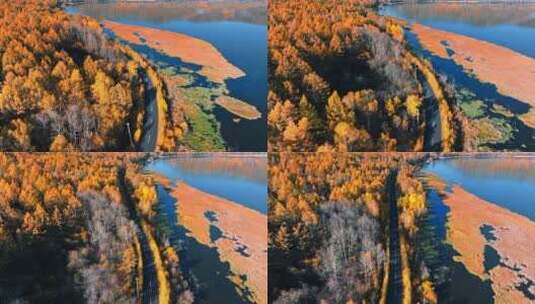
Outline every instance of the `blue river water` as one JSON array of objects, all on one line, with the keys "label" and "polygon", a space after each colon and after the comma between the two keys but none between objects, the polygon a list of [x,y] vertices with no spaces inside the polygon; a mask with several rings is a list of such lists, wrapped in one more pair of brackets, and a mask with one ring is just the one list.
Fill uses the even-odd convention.
[{"label": "blue river water", "polygon": [[[509,48],[525,55],[535,58],[535,4],[493,4],[489,3],[481,4],[462,4],[462,10],[445,13],[443,9],[449,4],[425,3],[418,4],[405,4],[384,6],[380,10],[381,14],[398,17],[411,22],[415,22],[438,29],[459,34],[486,41]],[[451,8],[460,4],[450,4]]]},{"label": "blue river water", "polygon": [[[424,171],[438,176],[449,184],[457,184],[461,186],[469,192],[485,200],[493,203],[517,213],[525,216],[535,221],[535,158],[530,158],[514,160],[487,158],[480,159],[476,158],[468,159],[461,158],[457,159],[446,159],[433,162],[425,167]],[[522,167],[515,165],[515,161],[520,163]]]},{"label": "blue river water", "polygon": [[206,158],[178,158],[176,159],[159,159],[149,163],[145,168],[149,172],[156,172],[165,176],[175,183],[181,181],[200,190],[235,202],[265,214],[267,213],[267,182],[266,184],[267,167],[251,161],[251,166],[258,166],[257,170],[262,173],[265,177],[256,177],[240,174],[239,170],[230,170],[226,167],[223,171],[216,168],[212,170],[202,170],[198,169],[210,160]]}]

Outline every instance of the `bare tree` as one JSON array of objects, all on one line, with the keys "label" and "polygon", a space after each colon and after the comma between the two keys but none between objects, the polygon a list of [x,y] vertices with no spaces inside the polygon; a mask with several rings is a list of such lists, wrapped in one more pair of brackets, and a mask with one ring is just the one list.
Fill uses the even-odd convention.
[{"label": "bare tree", "polygon": [[67,110],[65,115],[66,119],[66,128],[68,132],[68,136],[72,142],[79,146],[82,151],[86,151],[91,150],[93,145],[91,141],[91,135],[95,132],[96,126],[96,120],[93,114],[86,108],[81,108],[76,104],[69,106]]},{"label": "bare tree", "polygon": [[402,47],[401,43],[395,40],[387,34],[377,31],[365,31],[363,34],[363,41],[373,56],[368,61],[370,66],[377,74],[382,76],[386,80],[381,87],[382,91],[377,93],[381,98],[386,99],[393,96],[404,96],[417,90],[417,82],[415,78],[409,71],[404,69],[402,62]]},{"label": "bare tree", "polygon": [[132,247],[137,228],[133,222],[127,218],[125,208],[121,205],[113,205],[102,195],[90,191],[79,195],[83,202],[89,240],[87,245],[75,251],[71,251],[69,255],[69,267],[76,272],[80,287],[83,291],[87,303],[135,303],[135,298],[133,294],[129,294],[124,287],[128,279],[121,276],[118,268],[123,258],[123,254],[127,249]]},{"label": "bare tree", "polygon": [[324,204],[321,209],[321,225],[325,230],[326,238],[320,251],[322,274],[326,282],[326,289],[322,292],[328,300],[336,302],[344,302],[351,299],[358,301],[368,299],[373,300],[377,299],[377,294],[373,288],[373,278],[380,270],[384,262],[384,251],[379,241],[380,229],[378,221],[362,210],[359,204],[342,203],[338,202]]},{"label": "bare tree", "polygon": [[274,304],[289,304],[304,303],[302,304],[309,303],[318,303],[317,295],[317,291],[318,292],[316,288],[312,288],[305,284],[301,288],[297,289],[286,290],[282,291],[279,297],[274,302]]}]

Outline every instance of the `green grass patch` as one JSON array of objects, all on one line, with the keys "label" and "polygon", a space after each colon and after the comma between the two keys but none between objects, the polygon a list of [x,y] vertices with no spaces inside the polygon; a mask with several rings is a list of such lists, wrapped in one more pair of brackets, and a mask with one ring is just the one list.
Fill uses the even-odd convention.
[{"label": "green grass patch", "polygon": [[196,105],[191,105],[194,109],[187,118],[190,129],[184,138],[184,143],[193,150],[202,151],[225,151],[225,143],[220,133],[219,127],[218,123],[213,114],[209,114],[200,109]]},{"label": "green grass patch", "polygon": [[185,87],[188,83],[191,84],[195,82],[195,74],[183,73],[182,68],[176,76],[184,77],[186,85],[181,85],[177,87],[182,100],[186,105],[186,119],[188,123],[189,129],[183,140],[184,144],[193,150],[202,151],[226,151],[226,145],[220,131],[220,126],[213,112],[215,106],[214,99],[223,93],[227,86],[222,85],[211,87],[202,87],[198,86],[192,87]]},{"label": "green grass patch", "polygon": [[173,76],[177,75],[179,71],[178,70],[176,67],[171,66],[167,66],[167,67],[160,68],[159,71],[163,74],[169,76]]},{"label": "green grass patch", "polygon": [[457,91],[457,99],[466,100],[475,98],[475,93],[468,89],[464,87],[463,87]]},{"label": "green grass patch", "polygon": [[212,111],[214,103],[213,105],[212,97],[214,93],[211,88],[201,87],[193,87],[191,88],[182,89],[182,96],[188,101],[193,104],[195,104],[201,107],[203,111]]},{"label": "green grass patch", "polygon": [[480,100],[474,100],[470,101],[466,101],[461,103],[460,106],[464,114],[470,118],[477,118],[482,116],[485,114],[486,106],[484,102]]}]

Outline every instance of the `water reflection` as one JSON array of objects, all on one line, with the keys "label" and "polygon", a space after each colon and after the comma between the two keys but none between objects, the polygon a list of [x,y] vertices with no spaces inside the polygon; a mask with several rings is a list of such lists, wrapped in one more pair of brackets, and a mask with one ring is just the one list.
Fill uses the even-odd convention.
[{"label": "water reflection", "polygon": [[449,21],[454,21],[468,23],[480,26],[489,26],[503,24],[519,25],[529,27],[535,27],[535,4],[531,3],[468,3],[410,3],[393,7],[388,7],[384,10],[394,10],[406,18],[414,20]]},{"label": "water reflection", "polygon": [[230,200],[261,212],[267,214],[267,162],[266,157],[239,157],[235,156],[199,157],[174,157],[166,159],[157,159],[147,164],[146,170],[150,172],[155,172],[163,175],[168,178],[173,182],[182,181],[202,191]]},{"label": "water reflection", "polygon": [[483,159],[471,158],[443,159],[432,163],[425,167],[425,171],[440,177],[443,180],[449,184],[459,184],[467,191],[485,200],[493,203],[534,220],[535,220],[535,206],[534,202],[535,194],[535,157],[526,157],[521,159],[505,158],[487,158]]},{"label": "water reflection", "polygon": [[[149,20],[155,22],[166,22],[177,19],[202,22],[211,21],[238,21],[259,24],[266,24],[266,1],[229,1],[221,2],[174,2],[142,3],[114,3],[86,4],[78,5],[76,8],[80,13],[90,16],[104,16],[114,18],[119,18],[126,17],[139,20]],[[68,10],[74,10],[75,8],[69,7]]]},{"label": "water reflection", "polygon": [[525,55],[535,58],[535,4],[523,4],[519,3],[509,4],[470,4],[466,3],[456,4],[433,3],[421,4],[413,4],[391,5],[382,7],[380,12],[385,15],[393,16],[404,19],[410,22],[417,22],[438,29],[459,34],[486,41],[509,48]]}]

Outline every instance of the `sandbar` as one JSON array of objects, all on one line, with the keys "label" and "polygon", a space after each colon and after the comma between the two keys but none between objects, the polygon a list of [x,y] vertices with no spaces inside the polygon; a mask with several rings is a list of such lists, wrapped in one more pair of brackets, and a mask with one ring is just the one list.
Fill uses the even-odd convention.
[{"label": "sandbar", "polygon": [[261,118],[262,114],[257,108],[245,102],[235,98],[226,95],[222,95],[215,99],[215,103],[230,112],[239,117],[250,120],[255,120]]}]

